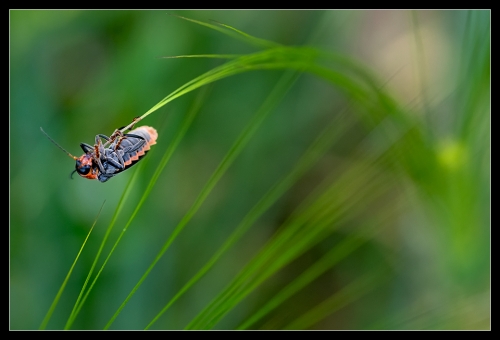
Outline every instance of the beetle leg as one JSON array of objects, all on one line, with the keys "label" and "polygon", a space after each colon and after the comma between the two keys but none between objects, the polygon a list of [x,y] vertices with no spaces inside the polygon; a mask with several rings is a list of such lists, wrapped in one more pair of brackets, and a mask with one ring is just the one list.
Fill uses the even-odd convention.
[{"label": "beetle leg", "polygon": [[102,136],[106,137],[107,139],[107,136],[101,135],[99,134],[95,136],[95,142],[96,144],[94,146],[95,150],[96,158],[103,159],[105,159],[105,150],[100,138]]},{"label": "beetle leg", "polygon": [[106,141],[105,145],[113,143],[116,139],[116,138],[120,136],[120,137],[124,135],[123,134],[120,130],[121,129],[116,129],[110,137],[108,137],[106,136],[101,134],[97,135],[105,139]]},{"label": "beetle leg", "polygon": [[[122,134],[120,139],[116,144],[114,149],[117,150],[121,143],[124,138],[128,137],[132,137],[137,138],[142,140],[142,142],[146,142],[145,138],[142,136],[134,134]],[[140,143],[139,146],[129,149],[128,150],[128,151],[133,150],[131,151],[135,150],[144,144],[145,143]],[[117,130],[118,132],[120,131],[118,130]]]},{"label": "beetle leg", "polygon": [[104,144],[105,147],[108,143],[112,143],[116,137],[115,137],[112,135],[109,137],[103,134],[100,134],[96,135],[96,144],[97,142],[98,137],[103,138],[106,142]]},{"label": "beetle leg", "polygon": [[109,139],[111,138],[103,134],[99,134],[96,136],[98,136],[106,140],[107,141],[111,140]]},{"label": "beetle leg", "polygon": [[107,173],[106,172],[99,158],[98,157],[94,157],[94,161],[97,165],[99,169],[100,173],[105,174],[103,173]]},{"label": "beetle leg", "polygon": [[88,153],[94,150],[94,148],[90,145],[85,143],[81,143],[80,145],[82,149],[85,153]]},{"label": "beetle leg", "polygon": [[119,147],[121,143],[125,137],[122,135],[121,135],[117,143],[115,144],[114,149],[116,152]]},{"label": "beetle leg", "polygon": [[116,167],[121,168],[121,165],[116,162],[113,158],[107,156],[103,153],[101,159],[97,158],[98,157],[94,157],[95,165],[96,163],[98,167],[101,174],[113,174],[117,171],[112,167],[108,166],[106,170],[101,161],[102,158],[102,160]]},{"label": "beetle leg", "polygon": [[118,142],[115,144],[114,149],[116,151],[122,140],[124,135],[123,134],[121,131],[121,129],[116,129],[110,137],[108,141],[109,143],[113,143],[116,139],[117,138],[119,138]]},{"label": "beetle leg", "polygon": [[119,153],[117,151],[116,154],[118,160],[120,161],[118,162],[114,159],[110,157],[107,158],[107,162],[111,164],[117,168],[120,168],[118,169],[123,170],[125,167],[123,159]]},{"label": "beetle leg", "polygon": [[[141,118],[142,117],[138,116],[133,119],[131,125],[130,123],[130,127],[126,130],[130,131],[134,128],[135,124],[141,120]],[[121,127],[117,130],[121,130],[125,128],[127,126],[122,126],[124,127]]]},{"label": "beetle leg", "polygon": [[120,151],[117,151],[116,153],[118,161],[119,159],[120,164],[123,169],[125,168],[125,163],[123,159],[122,154],[121,155]]},{"label": "beetle leg", "polygon": [[138,116],[139,117],[135,117],[132,122],[132,124],[128,130],[129,131],[130,131],[134,128],[135,124],[141,120],[142,119]]}]

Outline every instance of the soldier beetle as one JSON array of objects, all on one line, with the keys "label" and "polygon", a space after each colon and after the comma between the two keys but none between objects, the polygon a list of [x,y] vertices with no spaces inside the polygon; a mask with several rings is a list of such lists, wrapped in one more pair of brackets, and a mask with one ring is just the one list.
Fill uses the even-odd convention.
[{"label": "soldier beetle", "polygon": [[[149,126],[142,126],[131,130],[135,124],[140,119],[136,118],[128,129],[131,132],[124,134],[121,130],[125,128],[118,129],[109,137],[102,134],[95,135],[95,142],[94,146],[84,143],[79,144],[85,154],[78,158],[72,155],[58,144],[41,128],[42,132],[57,146],[76,161],[75,169],[71,174],[71,178],[75,171],[82,177],[89,179],[97,179],[101,182],[105,182],[114,176],[128,169],[142,159],[150,149],[156,142],[158,135],[156,129]],[[106,141],[103,145],[101,138]]]}]

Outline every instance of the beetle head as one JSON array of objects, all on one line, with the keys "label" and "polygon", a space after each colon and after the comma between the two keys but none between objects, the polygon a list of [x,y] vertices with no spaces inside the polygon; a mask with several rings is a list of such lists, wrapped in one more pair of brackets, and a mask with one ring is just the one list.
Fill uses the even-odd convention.
[{"label": "beetle head", "polygon": [[76,159],[75,169],[72,173],[76,172],[82,177],[89,179],[97,179],[97,170],[93,165],[93,159],[91,154],[86,153],[79,158]]}]

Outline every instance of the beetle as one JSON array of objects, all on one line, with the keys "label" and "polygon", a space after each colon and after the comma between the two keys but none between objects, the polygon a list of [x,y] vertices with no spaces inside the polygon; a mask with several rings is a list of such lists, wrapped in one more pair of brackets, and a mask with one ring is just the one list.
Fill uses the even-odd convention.
[{"label": "beetle", "polygon": [[[79,158],[72,155],[58,144],[41,128],[41,130],[51,141],[65,152],[76,161],[75,169],[71,174],[71,178],[75,171],[82,177],[89,179],[97,179],[101,182],[105,182],[114,176],[128,169],[142,159],[150,149],[152,145],[156,144],[158,134],[155,128],[148,126],[141,126],[125,134],[121,130],[125,128],[118,129],[109,137],[102,134],[95,135],[95,144],[92,146],[86,143],[81,143],[80,146],[85,153]],[[139,119],[136,118],[131,125],[130,130]],[[103,144],[101,140],[107,141]]]}]

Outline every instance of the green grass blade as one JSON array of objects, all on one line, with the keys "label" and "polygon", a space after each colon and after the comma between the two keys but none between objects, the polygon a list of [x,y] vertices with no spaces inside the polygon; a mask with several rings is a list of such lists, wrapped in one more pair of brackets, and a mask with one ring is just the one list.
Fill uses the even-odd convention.
[{"label": "green grass blade", "polygon": [[[197,77],[172,92],[140,117],[140,121],[169,102],[187,93],[210,83],[237,74],[257,70],[288,69],[315,74],[337,86],[355,100],[374,111],[379,111],[397,113],[395,103],[386,95],[375,87],[375,83],[370,74],[351,61],[343,57],[325,53],[313,48],[293,47],[277,47],[275,48],[236,58]],[[331,66],[327,67],[320,64],[321,58],[335,64],[335,69]],[[136,121],[123,128],[123,132],[138,121]]]},{"label": "green grass blade", "polygon": [[[388,179],[384,179],[369,169],[370,163],[364,162],[355,167],[351,166],[344,176],[336,181],[333,185],[327,185],[328,189],[324,190],[325,185],[319,186],[319,193],[312,193],[309,200],[304,200],[302,211],[291,216],[289,220],[285,222],[278,234],[269,241],[267,245],[238,275],[226,288],[189,323],[186,329],[209,329],[247,295],[278,270],[325,237],[333,230],[324,229],[333,223],[339,223],[345,215],[352,216],[368,202],[372,201],[385,191]],[[379,158],[388,150],[384,148],[374,155],[372,162]],[[392,143],[396,144],[399,139],[393,139]],[[356,193],[356,189],[364,194]],[[311,226],[301,228],[306,224]],[[363,143],[359,148],[364,148]],[[332,201],[336,196],[337,200]]]},{"label": "green grass blade", "polygon": [[[85,300],[86,299],[82,299],[86,287],[88,283],[102,251],[107,240],[126,201],[130,193],[136,178],[139,171],[135,171],[128,183],[120,199],[116,208],[112,219],[107,229],[97,253],[95,258],[80,292],[74,305],[72,311],[69,316],[64,329],[69,330],[79,312]],[[88,294],[88,292],[86,293],[85,298]]]},{"label": "green grass blade", "polygon": [[99,217],[105,202],[104,201],[85,239],[80,249],[63,282],[50,307],[41,324],[39,328],[41,330],[45,329],[55,309],[64,290],[69,279],[83,249]]},{"label": "green grass blade", "polygon": [[[79,312],[90,292],[104,268],[119,242],[145,201],[157,180],[159,176],[170,159],[173,153],[184,136],[195,117],[199,111],[202,102],[206,94],[206,91],[202,91],[196,98],[193,105],[183,121],[182,125],[173,141],[170,145],[159,164],[139,202],[137,205],[128,221],[109,253],[87,292],[73,314],[71,321],[68,321],[67,327],[69,328]],[[139,170],[134,175],[129,183],[130,188],[132,183],[135,179]],[[77,301],[79,301],[82,293],[81,293]],[[90,273],[85,283],[86,284],[90,275]],[[113,222],[116,220],[113,217]],[[117,216],[118,212],[114,215]]]},{"label": "green grass blade", "polygon": [[[316,209],[304,208],[304,213],[296,213],[297,217],[288,227],[281,227],[279,232],[271,239],[261,253],[252,260],[228,286],[224,291],[200,312],[198,316],[193,319],[186,327],[188,329],[194,329],[201,328],[201,322],[209,318],[214,309],[218,308],[247,281],[251,279],[262,268],[268,265],[269,259],[273,254],[279,253],[281,246],[286,249],[286,242],[294,236],[298,230],[306,221],[322,211],[323,206],[317,205]],[[285,226],[294,218],[292,216],[288,221],[284,222]],[[315,197],[319,193],[313,192],[310,196]],[[318,144],[325,143],[322,139]],[[335,124],[331,124],[331,128],[335,126]],[[305,206],[309,205],[306,200]]]},{"label": "green grass blade", "polygon": [[297,78],[298,74],[287,72],[280,80],[278,84],[238,138],[207,182],[191,207],[181,220],[163,246],[147,270],[105,327],[107,330],[112,323],[149,274],[156,264],[166,251],[177,236],[198,210],[206,198],[230,165],[243,149],[264,120],[270,113],[279,100],[286,94]]},{"label": "green grass blade", "polygon": [[324,130],[308,149],[286,177],[274,185],[256,204],[243,219],[226,241],[200,270],[180,290],[152,320],[144,329],[149,329],[168,309],[172,304],[209,271],[228,249],[229,249],[244,235],[257,219],[273,204],[309,169],[315,164],[339,136],[339,132],[346,128],[352,123],[348,116],[345,114],[340,115],[328,126]]},{"label": "green grass blade", "polygon": [[[176,98],[205,85],[227,77],[246,72],[260,70],[285,69],[311,73],[330,82],[344,92],[358,104],[363,106],[370,110],[370,121],[376,118],[375,124],[390,114],[396,114],[401,121],[406,119],[400,114],[394,101],[376,87],[376,83],[370,73],[357,64],[340,55],[327,54],[319,50],[307,47],[276,47],[264,51],[242,56],[232,60],[201,75],[188,82],[168,95],[135,121],[123,128],[122,132],[128,129],[133,125]],[[329,66],[323,66],[320,62],[328,61]]]},{"label": "green grass blade", "polygon": [[[74,319],[79,312],[90,292],[111,256],[118,244],[144,203],[164,168],[170,159],[173,153],[184,136],[195,117],[199,111],[202,102],[205,97],[207,91],[202,91],[193,104],[190,110],[186,116],[174,140],[170,145],[159,164],[140,200],[122,231],[117,239],[92,283],[78,307],[73,318]],[[71,322],[69,326],[71,326]]]},{"label": "green grass blade", "polygon": [[[303,246],[299,248],[292,244],[297,239],[304,244],[311,244],[320,239],[318,232],[321,232],[323,227],[330,224],[333,220],[316,217],[315,216],[321,215],[328,206],[328,198],[332,196],[331,191],[336,190],[341,191],[337,185],[332,185],[330,189],[321,193],[319,198],[310,200],[311,203],[302,208],[302,212],[298,212],[288,219],[277,233],[267,244],[259,254],[252,259],[248,265],[243,268],[235,279],[227,286],[225,290],[208,305],[187,325],[186,329],[208,329],[224,316],[229,310],[267,278],[284,265],[290,260],[299,255],[306,249]],[[309,220],[317,220],[319,219],[321,223],[315,227],[316,232],[310,229],[304,227],[305,232],[300,233],[300,228],[306,224]],[[270,266],[273,266],[267,270],[259,277],[259,272]],[[318,195],[316,191],[309,196],[314,197]]]},{"label": "green grass blade", "polygon": [[[355,67],[350,63],[344,63],[342,58],[332,57],[330,61],[338,64],[338,70],[319,65],[318,57],[324,57],[323,53],[310,48],[290,48],[279,47],[246,56],[239,57],[196,78],[177,89],[144,114],[141,119],[145,117],[170,101],[188,92],[212,82],[236,74],[253,70],[278,69],[290,69],[309,72],[325,79],[343,90],[353,99],[355,103],[368,109],[373,118],[375,111],[379,116],[378,121],[387,116],[387,112],[398,113],[394,102],[381,91],[373,87],[374,81],[371,80],[370,75]],[[145,275],[119,309],[120,311],[134,292],[178,234],[195,213],[215,184],[218,178],[212,177],[216,179],[206,186],[194,204],[174,231]],[[221,167],[216,172],[220,170],[221,175],[225,169],[221,163]],[[361,77],[352,77],[353,73]],[[227,157],[232,157],[231,150]],[[344,69],[339,66],[349,66]]]},{"label": "green grass blade", "polygon": [[263,55],[257,54],[249,56],[245,55],[218,67],[215,68],[193,79],[180,87],[168,95],[155,105],[138,119],[122,129],[120,130],[123,132],[130,128],[134,124],[143,119],[163,106],[177,98],[198,88],[220,79],[233,75],[251,70],[244,67],[249,63],[268,58],[265,54]]}]

